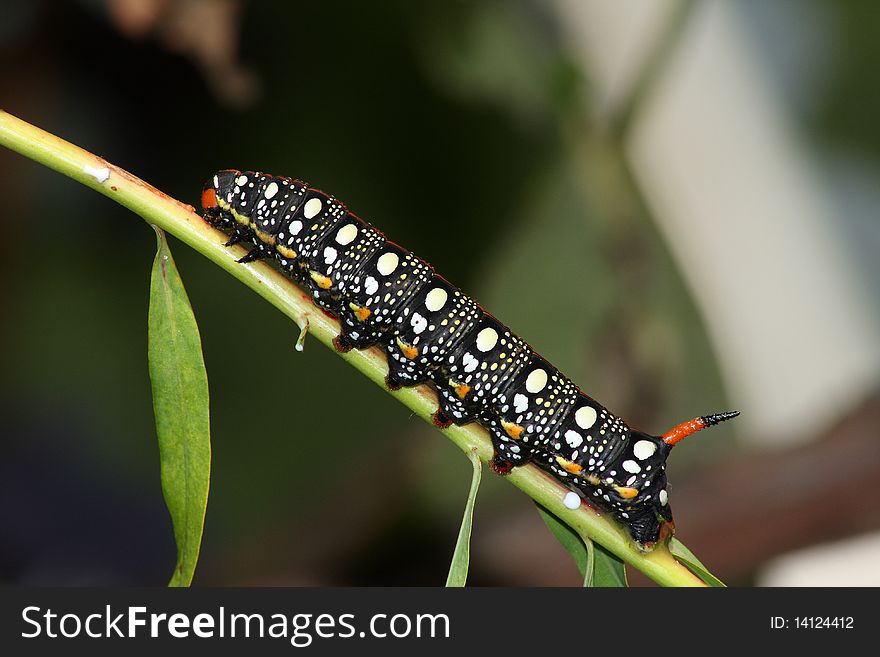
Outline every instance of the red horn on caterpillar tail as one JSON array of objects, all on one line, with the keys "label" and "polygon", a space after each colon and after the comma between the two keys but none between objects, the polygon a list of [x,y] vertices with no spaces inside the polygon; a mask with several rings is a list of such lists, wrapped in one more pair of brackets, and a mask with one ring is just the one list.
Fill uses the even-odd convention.
[{"label": "red horn on caterpillar tail", "polygon": [[668,445],[672,446],[694,433],[733,418],[737,417],[740,413],[739,411],[727,411],[698,417],[678,425],[668,431],[662,435],[662,440]]}]

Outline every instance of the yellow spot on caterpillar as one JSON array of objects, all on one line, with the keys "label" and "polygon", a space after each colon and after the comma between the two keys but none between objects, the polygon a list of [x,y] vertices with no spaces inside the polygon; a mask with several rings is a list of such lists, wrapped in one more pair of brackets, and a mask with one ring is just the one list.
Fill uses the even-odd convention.
[{"label": "yellow spot on caterpillar", "polygon": [[418,357],[419,353],[418,348],[409,345],[400,340],[399,336],[396,340],[397,344],[400,349],[402,354],[409,360],[413,360]]},{"label": "yellow spot on caterpillar", "polygon": [[616,492],[623,498],[627,499],[631,499],[635,497],[639,494],[639,490],[635,488],[629,487],[625,487],[615,486]]},{"label": "yellow spot on caterpillar", "polygon": [[572,474],[578,475],[583,471],[583,467],[560,456],[556,456],[556,461],[563,469]]},{"label": "yellow spot on caterpillar", "polygon": [[501,420],[501,424],[507,434],[512,438],[516,440],[519,440],[524,430],[524,427],[515,423],[509,422],[505,420]]},{"label": "yellow spot on caterpillar", "polygon": [[461,384],[451,379],[450,378],[449,384],[454,390],[458,397],[463,400],[471,390],[470,386],[465,384]]},{"label": "yellow spot on caterpillar", "polygon": [[276,250],[282,255],[288,258],[293,259],[297,259],[297,254],[294,250],[289,247],[284,245],[276,244]]},{"label": "yellow spot on caterpillar", "polygon": [[349,303],[349,306],[354,313],[357,319],[362,322],[366,320],[373,312],[368,308],[359,306],[353,303]]},{"label": "yellow spot on caterpillar", "polygon": [[319,288],[324,289],[330,289],[332,286],[332,280],[328,277],[314,271],[309,272],[311,278],[317,284]]}]

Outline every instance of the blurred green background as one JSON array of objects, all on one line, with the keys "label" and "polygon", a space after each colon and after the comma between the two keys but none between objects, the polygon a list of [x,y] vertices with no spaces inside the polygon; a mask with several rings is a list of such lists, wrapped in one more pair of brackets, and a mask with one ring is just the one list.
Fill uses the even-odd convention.
[{"label": "blurred green background", "polygon": [[[565,33],[564,2],[493,1],[279,2],[34,2],[3,0],[0,35],[0,104],[8,111],[112,161],[182,201],[196,205],[202,183],[218,168],[256,169],[301,178],[329,192],[481,302],[588,392],[637,427],[654,432],[730,404],[705,322],[647,202],[626,148],[628,131],[661,71],[669,48],[661,47],[632,94],[612,112],[600,111],[595,81]],[[2,260],[0,524],[0,581],[9,584],[163,584],[175,563],[173,539],[161,493],[146,360],[147,293],[155,240],[149,226],[109,200],[9,152],[0,152],[0,186],[6,249]],[[272,307],[184,245],[171,243],[200,326],[212,397],[213,477],[197,584],[440,585],[445,579],[469,482],[470,464],[452,444],[312,340],[301,355],[292,349],[298,330]],[[795,88],[786,98],[810,144],[853,149],[876,166],[880,151],[876,78],[878,18],[871,3],[787,2],[788,11],[822,17],[821,82],[807,98]],[[670,465],[671,499],[681,538],[721,577],[740,584],[754,583],[764,560],[817,539],[808,524],[764,552],[725,555],[717,531],[704,530],[697,505],[736,504],[737,489],[687,484],[761,454],[737,441],[737,426],[723,426],[675,451]],[[578,584],[578,575],[522,494],[496,477],[486,477],[477,502],[470,584]],[[673,45],[703,3],[676,4],[662,35]],[[755,531],[765,520],[749,515],[756,504],[747,502],[731,531]],[[757,19],[746,29],[758,42],[776,39],[773,29]],[[880,526],[876,513],[868,523],[849,523],[827,539]],[[761,3],[743,3],[754,19]]]}]

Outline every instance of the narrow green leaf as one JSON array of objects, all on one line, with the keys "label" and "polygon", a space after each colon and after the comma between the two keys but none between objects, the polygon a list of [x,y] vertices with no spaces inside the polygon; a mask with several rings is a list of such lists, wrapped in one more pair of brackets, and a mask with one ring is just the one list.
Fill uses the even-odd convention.
[{"label": "narrow green leaf", "polygon": [[589,560],[587,548],[584,542],[578,534],[543,506],[535,504],[539,514],[552,533],[569,554],[571,555],[580,573],[587,579]]},{"label": "narrow green leaf", "polygon": [[593,586],[598,587],[628,587],[624,562],[606,550],[602,545],[595,544],[596,554],[593,581]]},{"label": "narrow green leaf", "polygon": [[469,551],[475,501],[481,479],[482,465],[479,457],[475,451],[470,451],[468,454],[473,466],[473,472],[471,485],[454,553],[446,582],[446,587],[463,587],[466,583],[469,566]]},{"label": "narrow green leaf", "polygon": [[685,545],[674,536],[670,541],[668,546],[671,553],[709,586],[716,587],[727,587],[722,581],[713,575]]},{"label": "narrow green leaf", "polygon": [[584,578],[584,586],[607,587],[626,587],[627,583],[623,562],[599,545],[594,544],[590,539],[583,538],[556,516],[540,505],[536,505],[538,512],[553,534],[573,558],[578,569]]},{"label": "narrow green leaf", "polygon": [[161,476],[163,492],[172,520],[178,554],[177,561],[169,586],[190,586],[197,562],[203,529],[209,487],[211,459],[208,386],[198,329],[186,292],[170,252],[164,233],[154,226],[157,234],[157,253],[152,267],[148,328],[148,356],[157,434],[159,443]]}]

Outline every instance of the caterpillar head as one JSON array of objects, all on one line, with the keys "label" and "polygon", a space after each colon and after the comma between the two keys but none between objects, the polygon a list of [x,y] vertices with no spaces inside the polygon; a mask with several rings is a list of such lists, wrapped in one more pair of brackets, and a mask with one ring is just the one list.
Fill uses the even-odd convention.
[{"label": "caterpillar head", "polygon": [[235,222],[230,212],[232,191],[235,179],[241,172],[234,170],[225,170],[217,173],[204,185],[201,195],[201,203],[203,210],[203,216],[208,223],[220,229],[230,229],[235,226]]}]

